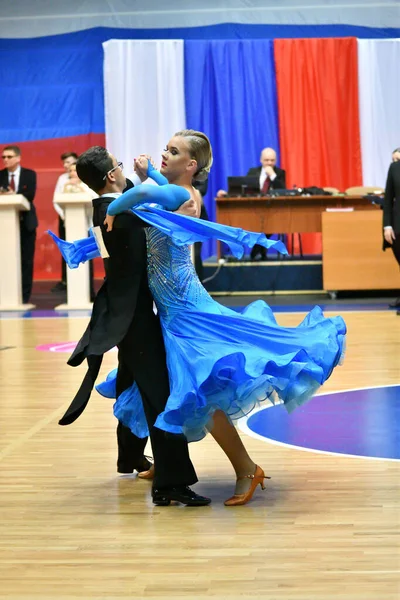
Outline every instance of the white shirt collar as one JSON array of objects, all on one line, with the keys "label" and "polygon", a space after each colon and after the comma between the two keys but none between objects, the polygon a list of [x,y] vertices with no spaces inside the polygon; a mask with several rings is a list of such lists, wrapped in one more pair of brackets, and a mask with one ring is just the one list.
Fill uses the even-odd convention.
[{"label": "white shirt collar", "polygon": [[100,196],[100,198],[108,196],[107,197],[117,198],[123,194],[121,193],[107,193]]},{"label": "white shirt collar", "polygon": [[19,165],[16,170],[12,172],[8,170],[8,174],[10,178],[12,174],[14,177],[16,177],[20,175],[21,170],[21,166]]}]

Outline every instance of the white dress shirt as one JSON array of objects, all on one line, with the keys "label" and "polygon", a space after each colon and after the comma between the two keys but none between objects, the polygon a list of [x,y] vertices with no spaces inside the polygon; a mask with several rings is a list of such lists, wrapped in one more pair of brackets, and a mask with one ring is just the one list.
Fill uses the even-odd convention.
[{"label": "white dress shirt", "polygon": [[260,191],[262,190],[265,182],[268,177],[269,177],[271,182],[275,180],[277,176],[275,172],[274,173],[273,175],[269,176],[267,174],[263,168],[261,170],[259,182],[260,187]]},{"label": "white dress shirt", "polygon": [[69,174],[67,173],[62,173],[64,174],[60,175],[57,181],[53,197],[53,204],[56,211],[62,220],[65,218],[64,211],[55,201],[55,195],[59,193],[63,193],[64,189],[64,187],[68,181],[69,179]]}]

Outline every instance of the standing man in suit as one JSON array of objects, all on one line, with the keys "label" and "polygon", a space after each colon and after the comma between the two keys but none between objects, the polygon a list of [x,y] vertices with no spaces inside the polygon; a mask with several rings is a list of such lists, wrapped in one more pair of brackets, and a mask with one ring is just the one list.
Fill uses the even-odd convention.
[{"label": "standing man in suit", "polygon": [[[394,161],[390,166],[388,173],[385,191],[383,210],[383,222],[384,244],[383,249],[392,248],[393,253],[400,267],[400,161]],[[398,307],[397,315],[400,315],[400,297],[394,305]]]},{"label": "standing man in suit", "polygon": [[[122,171],[123,165],[103,147],[95,146],[83,153],[78,159],[77,172],[80,179],[100,196],[93,200],[93,224],[100,227],[109,257],[104,260],[106,278],[95,299],[91,320],[68,363],[72,366],[80,365],[87,358],[88,371],[76,396],[60,421],[60,425],[67,425],[78,418],[87,405],[101,365],[103,354],[116,345],[118,349],[117,396],[136,382],[141,394],[156,466],[152,492],[153,502],[157,505],[167,505],[173,500],[189,505],[198,506],[209,504],[210,500],[196,494],[188,486],[197,482],[197,477],[189,456],[187,440],[181,435],[169,435],[154,426],[157,417],[164,410],[170,391],[164,344],[159,318],[154,314],[152,296],[147,281],[147,256],[145,223],[129,211],[116,216],[113,229],[107,232],[104,222],[110,202],[122,193],[128,183]],[[133,466],[143,458],[142,440],[130,437],[130,441],[136,444],[136,453],[125,454],[126,467]]]},{"label": "standing man in suit", "polygon": [[[202,199],[200,218],[204,220],[209,220],[208,214],[204,202],[204,197],[208,190],[208,178],[204,181],[193,181],[193,187],[199,191],[201,195]],[[203,264],[201,254],[202,246],[202,242],[194,242],[194,264],[197,275],[201,282],[204,278]]]},{"label": "standing man in suit", "polygon": [[0,171],[0,191],[4,194],[21,194],[30,202],[30,211],[21,211],[20,216],[21,269],[22,273],[22,295],[24,304],[29,303],[32,289],[35,246],[38,221],[34,204],[33,204],[36,191],[37,178],[35,171],[21,167],[21,152],[18,146],[11,145],[3,148],[2,155],[3,163],[5,168]]}]

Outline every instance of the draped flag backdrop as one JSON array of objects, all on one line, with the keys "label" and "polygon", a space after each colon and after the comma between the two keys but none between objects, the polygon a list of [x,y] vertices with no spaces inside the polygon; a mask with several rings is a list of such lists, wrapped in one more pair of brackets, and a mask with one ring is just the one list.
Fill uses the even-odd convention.
[{"label": "draped flag backdrop", "polygon": [[[193,30],[174,30],[130,30],[101,28],[45,38],[0,40],[0,73],[2,89],[0,96],[0,141],[3,145],[13,143],[21,145],[23,165],[38,171],[38,190],[36,200],[40,222],[35,263],[35,278],[52,279],[59,277],[59,258],[45,232],[47,228],[57,229],[57,216],[52,207],[52,194],[60,169],[60,154],[67,150],[79,152],[94,144],[105,144],[131,170],[132,159],[140,152],[149,152],[159,162],[160,152],[172,134],[184,126],[205,131],[213,144],[214,160],[206,203],[211,216],[215,215],[215,193],[220,188],[225,188],[227,176],[245,174],[250,167],[257,166],[261,149],[269,145],[278,151],[278,164],[286,170],[288,186],[332,186],[341,189],[360,184],[384,186],[392,150],[400,144],[400,114],[397,107],[400,89],[400,39],[357,39],[353,37],[317,39],[262,39],[259,26],[253,26],[254,39],[209,39],[218,36],[218,27],[203,28],[199,40]],[[306,242],[305,251],[319,253],[321,248],[318,236],[311,236]],[[206,256],[214,252],[212,245],[205,245]]]},{"label": "draped flag backdrop", "polygon": [[161,151],[173,133],[184,128],[186,121],[185,114],[183,40],[112,40],[103,44],[104,53],[105,126],[107,146],[111,152],[124,162],[127,172],[131,171],[132,159],[142,153],[151,154],[159,168]]}]

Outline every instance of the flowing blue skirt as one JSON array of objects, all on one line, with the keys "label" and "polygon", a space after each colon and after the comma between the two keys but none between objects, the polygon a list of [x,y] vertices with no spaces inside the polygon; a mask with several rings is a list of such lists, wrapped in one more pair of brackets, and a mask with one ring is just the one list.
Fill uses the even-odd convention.
[{"label": "flowing blue skirt", "polygon": [[[248,306],[240,313],[219,305],[219,313],[184,311],[165,323],[161,317],[170,381],[170,394],[165,409],[158,417],[155,425],[164,431],[184,434],[190,442],[202,439],[212,427],[212,417],[215,410],[222,410],[234,421],[246,415],[263,401],[282,402],[288,412],[305,403],[329,377],[336,366],[341,362],[344,352],[346,325],[341,317],[325,318],[320,308],[316,306],[296,328],[279,327],[270,308],[265,302],[258,300]],[[135,383],[130,389],[124,391],[114,404],[114,414],[138,436],[143,438],[148,432],[139,391]],[[107,381],[95,388],[104,395],[115,398],[115,372]]]}]

